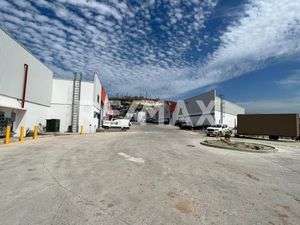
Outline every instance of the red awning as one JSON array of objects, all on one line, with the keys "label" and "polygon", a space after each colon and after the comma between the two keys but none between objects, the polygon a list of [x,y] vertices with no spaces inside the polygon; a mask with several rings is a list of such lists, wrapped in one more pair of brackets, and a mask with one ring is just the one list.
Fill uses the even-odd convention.
[{"label": "red awning", "polygon": [[170,106],[170,111],[173,112],[175,111],[176,107],[176,103],[171,103]]},{"label": "red awning", "polygon": [[104,104],[106,96],[105,88],[102,86],[101,87],[101,104]]}]

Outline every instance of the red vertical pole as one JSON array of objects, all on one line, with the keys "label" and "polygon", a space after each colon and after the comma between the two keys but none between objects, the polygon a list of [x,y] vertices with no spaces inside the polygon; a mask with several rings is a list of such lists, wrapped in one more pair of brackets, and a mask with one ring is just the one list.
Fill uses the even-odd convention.
[{"label": "red vertical pole", "polygon": [[28,65],[26,64],[24,64],[24,78],[23,89],[22,104],[22,108],[24,108],[25,104],[26,91],[27,85],[28,69]]}]

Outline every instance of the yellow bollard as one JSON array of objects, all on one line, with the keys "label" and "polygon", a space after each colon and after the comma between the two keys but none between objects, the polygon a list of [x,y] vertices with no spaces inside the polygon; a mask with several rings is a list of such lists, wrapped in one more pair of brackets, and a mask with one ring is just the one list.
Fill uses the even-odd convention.
[{"label": "yellow bollard", "polygon": [[81,125],[80,130],[80,135],[84,134],[83,133],[83,125]]},{"label": "yellow bollard", "polygon": [[9,126],[7,126],[6,129],[5,144],[9,144],[10,143],[10,139],[11,127]]},{"label": "yellow bollard", "polygon": [[34,126],[34,128],[33,139],[36,140],[37,139],[38,131],[38,126]]},{"label": "yellow bollard", "polygon": [[20,135],[19,140],[21,143],[24,139],[24,128],[22,125],[20,128]]}]

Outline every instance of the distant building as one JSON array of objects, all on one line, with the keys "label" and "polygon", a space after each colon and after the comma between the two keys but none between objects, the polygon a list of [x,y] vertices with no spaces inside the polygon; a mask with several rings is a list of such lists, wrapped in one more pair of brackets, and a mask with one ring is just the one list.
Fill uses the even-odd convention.
[{"label": "distant building", "polygon": [[113,110],[116,109],[120,109],[122,106],[121,100],[111,100],[111,105]]},{"label": "distant building", "polygon": [[237,126],[237,114],[245,114],[245,109],[223,98],[216,95],[216,90],[213,90],[202,94],[185,100],[177,103],[176,109],[177,119],[180,120],[186,120],[190,121],[193,125],[193,127],[207,127],[207,126],[220,123],[227,124],[228,126],[233,128]]},{"label": "distant building", "polygon": [[172,109],[172,105],[175,103],[167,102],[159,102],[161,103],[160,105],[158,104],[152,108],[151,109],[147,109],[146,114],[146,121],[156,123],[162,123],[160,124],[169,123],[171,120],[173,112]]}]

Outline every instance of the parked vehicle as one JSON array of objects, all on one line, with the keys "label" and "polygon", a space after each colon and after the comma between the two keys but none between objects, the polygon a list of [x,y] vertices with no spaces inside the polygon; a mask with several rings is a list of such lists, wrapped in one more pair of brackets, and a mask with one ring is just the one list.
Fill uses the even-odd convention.
[{"label": "parked vehicle", "polygon": [[211,126],[206,129],[207,136],[223,136],[227,133],[232,133],[232,130],[227,126],[229,125],[223,124],[216,124]]},{"label": "parked vehicle", "polygon": [[117,119],[113,118],[112,120],[104,120],[103,123],[103,127],[104,129],[117,128],[121,128],[122,130],[126,130],[130,129],[131,124],[130,121],[131,120],[125,119]]},{"label": "parked vehicle", "polygon": [[191,121],[185,120],[184,121],[180,121],[179,123],[179,127],[182,129],[193,129],[193,125]]},{"label": "parked vehicle", "polygon": [[157,124],[159,124],[159,122],[158,118],[153,118],[152,123]]},{"label": "parked vehicle", "polygon": [[162,124],[169,124],[169,118],[159,118],[157,121],[157,123]]},{"label": "parked vehicle", "polygon": [[299,114],[248,114],[244,115],[237,115],[237,135],[254,136],[269,136],[269,139],[277,140],[281,137],[287,137],[295,139],[300,139],[300,131]]},{"label": "parked vehicle", "polygon": [[181,122],[180,120],[176,120],[174,124],[176,126],[180,126]]},{"label": "parked vehicle", "polygon": [[170,119],[169,118],[166,118],[162,119],[162,122],[165,124],[169,124],[170,123]]},{"label": "parked vehicle", "polygon": [[153,118],[149,117],[150,118],[146,118],[146,123],[154,123],[154,122]]}]

